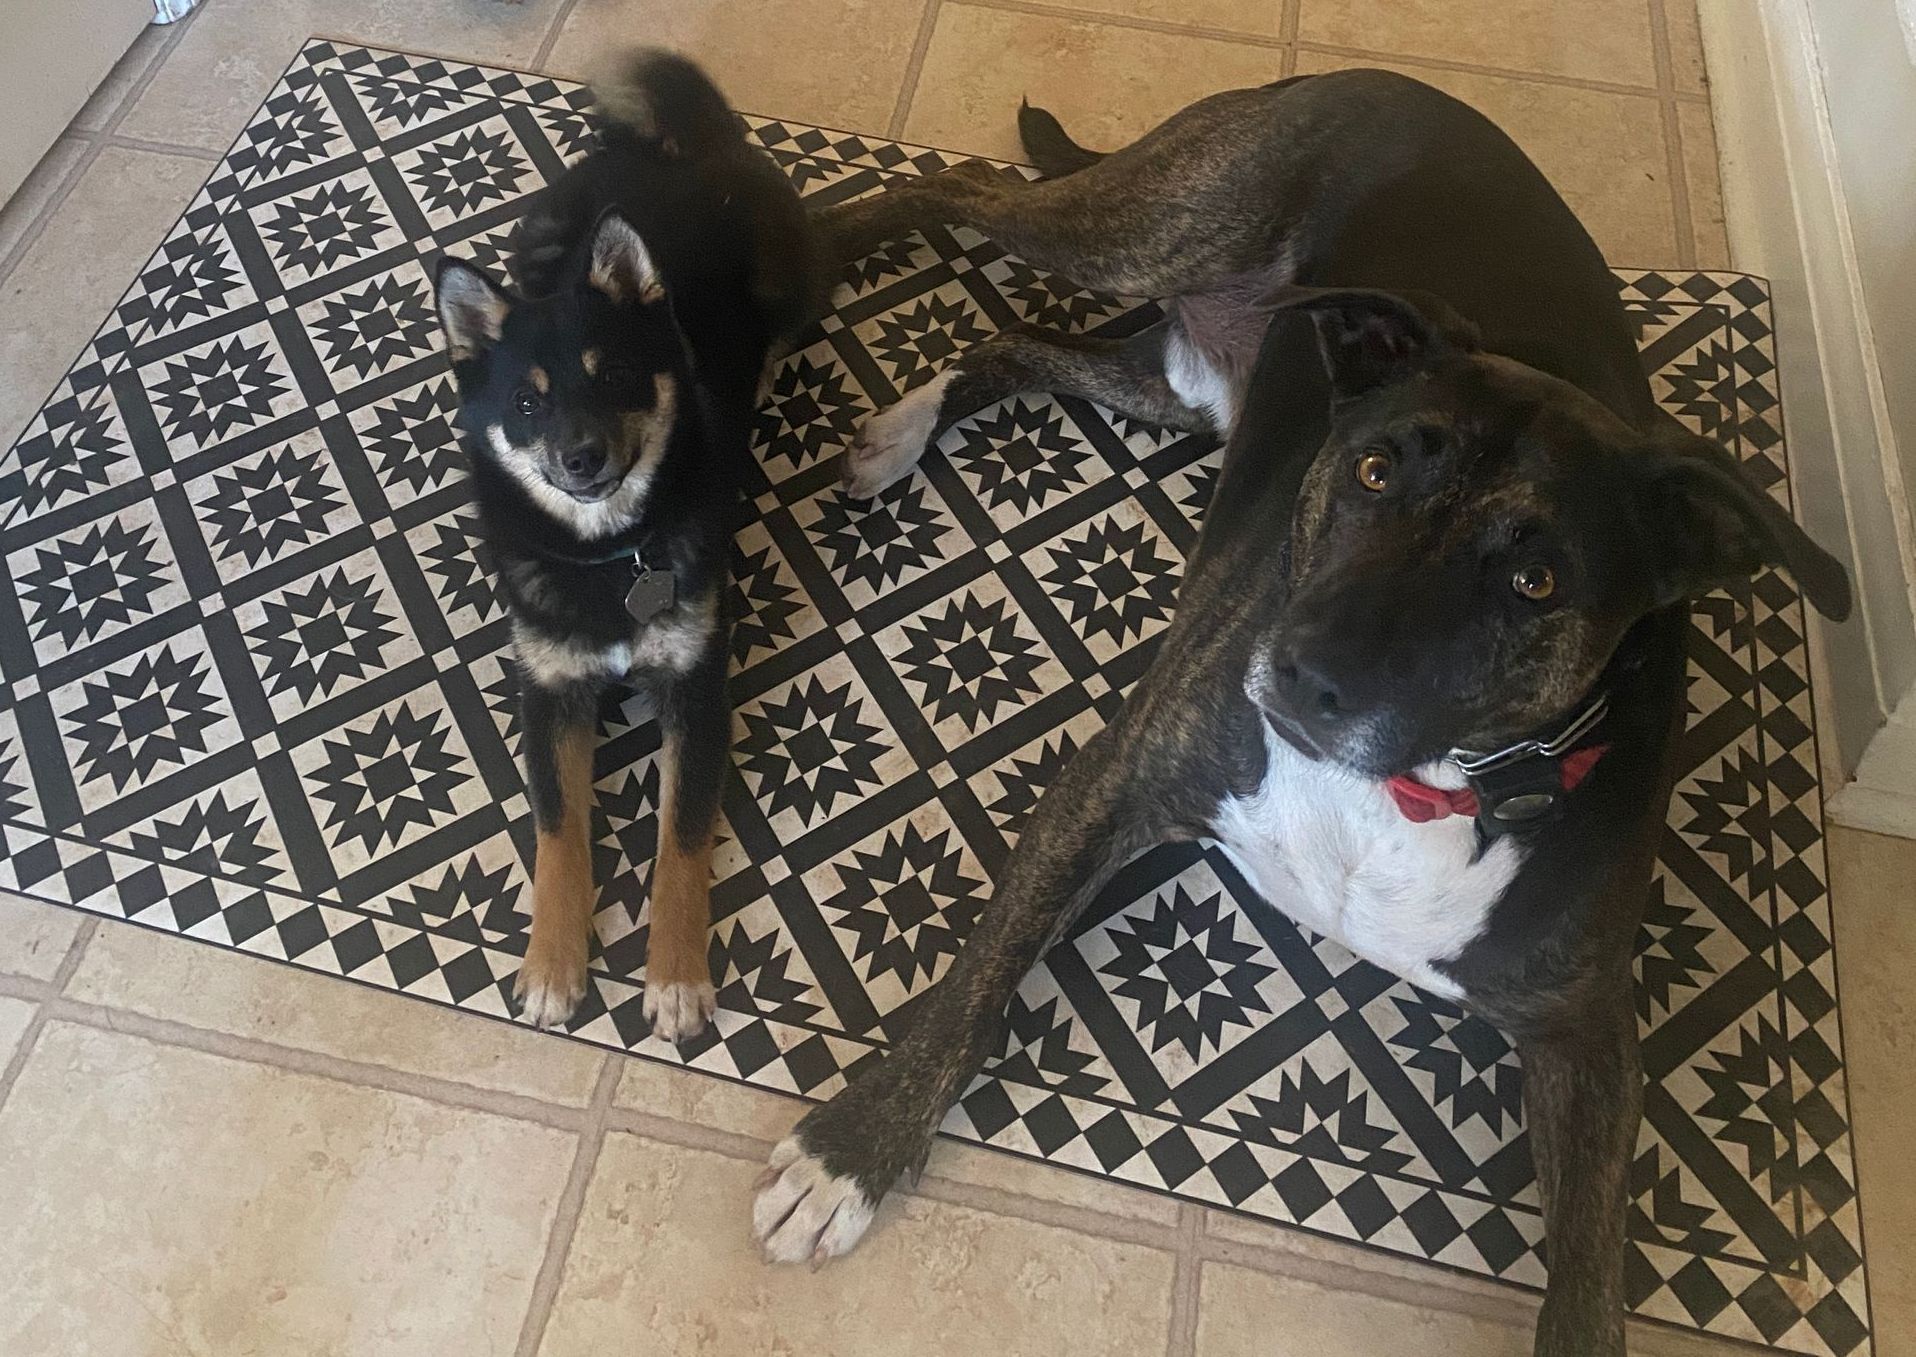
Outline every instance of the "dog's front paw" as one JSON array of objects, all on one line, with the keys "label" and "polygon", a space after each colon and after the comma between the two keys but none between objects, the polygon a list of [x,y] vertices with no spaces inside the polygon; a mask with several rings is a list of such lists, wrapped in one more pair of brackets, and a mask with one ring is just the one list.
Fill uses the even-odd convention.
[{"label": "dog's front paw", "polygon": [[584,996],[587,980],[587,955],[583,939],[576,948],[540,947],[535,937],[516,978],[513,992],[525,1020],[540,1029],[561,1026],[573,1015]]},{"label": "dog's front paw", "polygon": [[871,499],[910,472],[922,458],[937,422],[945,388],[956,374],[949,368],[865,421],[844,456],[841,474],[846,495],[856,499]]},{"label": "dog's front paw", "polygon": [[715,987],[709,982],[647,984],[641,1010],[651,1024],[654,1036],[677,1044],[702,1032],[716,1011]]},{"label": "dog's front paw", "polygon": [[788,1263],[809,1262],[813,1269],[853,1248],[870,1225],[877,1203],[852,1177],[831,1173],[819,1158],[802,1148],[802,1127],[775,1147],[753,1206],[753,1229],[768,1261]]}]

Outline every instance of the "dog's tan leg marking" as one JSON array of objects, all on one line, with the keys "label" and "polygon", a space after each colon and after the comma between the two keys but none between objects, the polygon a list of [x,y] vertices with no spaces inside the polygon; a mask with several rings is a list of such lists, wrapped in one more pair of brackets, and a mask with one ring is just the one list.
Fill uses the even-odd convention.
[{"label": "dog's tan leg marking", "polygon": [[563,811],[556,825],[538,834],[534,871],[531,933],[526,954],[513,990],[527,1020],[540,1027],[556,1026],[570,1017],[585,993],[588,948],[597,893],[591,869],[590,836],[593,736],[588,730],[562,732],[555,753]]},{"label": "dog's tan leg marking", "polygon": [[678,807],[679,739],[668,732],[659,757],[660,789],[658,850],[652,878],[650,923],[643,1013],[651,1020],[655,1035],[675,1043],[700,1033],[715,1012],[716,1000],[707,957],[712,853],[712,825],[681,825]]}]

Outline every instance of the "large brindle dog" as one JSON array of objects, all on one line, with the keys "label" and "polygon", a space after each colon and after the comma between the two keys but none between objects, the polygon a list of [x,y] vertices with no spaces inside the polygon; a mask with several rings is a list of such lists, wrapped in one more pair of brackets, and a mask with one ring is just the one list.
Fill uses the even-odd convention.
[{"label": "large brindle dog", "polygon": [[1850,608],[1848,576],[1718,449],[1658,411],[1604,258],[1546,179],[1492,122],[1434,89],[1390,73],[1352,70],[1214,95],[1109,156],[1078,148],[1046,113],[1024,109],[1020,127],[1045,180],[1030,184],[971,163],[829,212],[822,223],[845,257],[933,222],[974,227],[1029,262],[1101,291],[1169,298],[1165,322],[1128,340],[1103,340],[1016,329],[994,336],[867,424],[845,460],[848,487],[867,496],[907,473],[937,436],[985,404],[1027,389],[1068,392],[1163,425],[1228,435],[1226,458],[1172,629],[1118,720],[1087,744],[1046,793],[998,878],[994,900],[904,1041],[778,1145],[755,1206],[755,1229],[771,1259],[822,1261],[854,1246],[893,1181],[921,1165],[944,1113],[992,1053],[1013,988],[1123,861],[1150,844],[1206,836],[1221,842],[1268,899],[1303,925],[1494,1022],[1516,1041],[1552,1264],[1535,1350],[1553,1357],[1624,1352],[1623,1234],[1642,1083],[1632,992],[1631,950],[1671,787],[1685,705],[1683,640],[1689,599],[1772,564],[1787,567],[1817,609],[1840,620]]}]

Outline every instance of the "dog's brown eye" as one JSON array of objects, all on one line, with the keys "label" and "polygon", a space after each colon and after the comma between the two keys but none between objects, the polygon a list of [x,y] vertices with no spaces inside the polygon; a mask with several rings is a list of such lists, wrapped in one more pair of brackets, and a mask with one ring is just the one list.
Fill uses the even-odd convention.
[{"label": "dog's brown eye", "polygon": [[1358,481],[1367,491],[1381,492],[1388,486],[1392,470],[1392,459],[1385,453],[1373,450],[1363,454],[1356,463],[1355,474]]},{"label": "dog's brown eye", "polygon": [[1543,601],[1554,593],[1556,585],[1554,573],[1549,567],[1541,565],[1532,565],[1517,569],[1512,578],[1512,588],[1522,596],[1533,601]]},{"label": "dog's brown eye", "polygon": [[535,391],[530,388],[521,388],[514,395],[514,405],[519,414],[526,416],[536,415],[543,407],[543,398]]}]

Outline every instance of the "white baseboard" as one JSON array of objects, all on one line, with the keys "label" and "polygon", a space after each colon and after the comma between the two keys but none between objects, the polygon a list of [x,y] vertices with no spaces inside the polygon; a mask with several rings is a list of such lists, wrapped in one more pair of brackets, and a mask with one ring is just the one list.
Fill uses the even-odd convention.
[{"label": "white baseboard", "polygon": [[1853,828],[1916,839],[1916,689],[1910,690],[1879,734],[1872,740],[1853,781],[1841,787],[1830,800],[1826,809],[1829,820]]},{"label": "white baseboard", "polygon": [[[1699,0],[1733,263],[1771,281],[1796,513],[1809,532],[1850,566],[1856,586],[1858,616],[1840,627],[1812,622],[1820,658],[1818,708],[1825,749],[1825,777],[1834,784],[1859,767],[1899,695],[1916,680],[1916,607],[1912,607],[1912,529],[1867,305],[1835,142],[1812,0]],[[1893,790],[1880,787],[1844,801],[1875,804]],[[1871,297],[1876,306],[1897,304],[1895,298]],[[1848,787],[1831,799],[1832,816]]]}]

